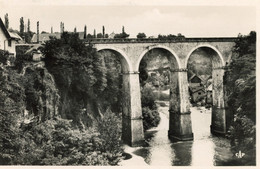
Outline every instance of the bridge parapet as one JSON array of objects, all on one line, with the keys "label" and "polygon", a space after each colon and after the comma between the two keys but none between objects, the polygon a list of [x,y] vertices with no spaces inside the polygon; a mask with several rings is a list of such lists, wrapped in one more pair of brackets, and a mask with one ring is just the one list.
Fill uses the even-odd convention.
[{"label": "bridge parapet", "polygon": [[87,39],[83,41],[86,43],[101,44],[120,43],[168,43],[193,42],[234,42],[239,38],[235,37],[226,37],[222,38],[218,37],[206,38],[189,38],[177,37],[175,38],[168,39],[150,38],[146,38],[142,39],[134,38],[121,39],[117,38],[115,39],[103,38]]}]

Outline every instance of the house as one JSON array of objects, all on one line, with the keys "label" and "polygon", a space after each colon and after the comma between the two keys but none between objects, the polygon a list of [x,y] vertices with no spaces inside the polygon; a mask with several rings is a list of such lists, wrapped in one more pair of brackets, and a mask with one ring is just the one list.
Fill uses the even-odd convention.
[{"label": "house", "polygon": [[[46,41],[50,40],[50,37],[54,37],[58,39],[62,38],[61,37],[61,33],[43,33],[39,34],[39,43],[44,43]],[[31,43],[37,43],[37,34],[34,34],[31,40]]]},{"label": "house", "polygon": [[10,55],[10,56],[14,56],[14,57],[16,56],[16,52],[15,47],[19,40],[22,40],[22,38],[17,34],[13,32],[9,32],[6,28],[1,18],[0,19],[0,49],[3,50],[8,51]]},{"label": "house", "polygon": [[150,36],[147,38],[151,39],[155,39],[157,37],[153,36]]},{"label": "house", "polygon": [[41,61],[42,59],[43,58],[44,58],[43,54],[41,53],[40,48],[43,46],[41,45],[37,44],[35,45],[25,52],[25,54],[31,56],[33,61]]},{"label": "house", "polygon": [[189,87],[189,91],[191,96],[192,102],[196,103],[204,99],[205,99],[206,94],[205,90],[203,86],[195,86],[193,87]]},{"label": "house", "polygon": [[189,78],[188,82],[189,80],[189,86],[192,87],[197,87],[202,85],[202,79],[198,76],[194,74]]},{"label": "house", "polygon": [[113,39],[115,37],[115,33],[113,31],[108,37],[109,39]]},{"label": "house", "polygon": [[[50,37],[54,37],[58,39],[60,39],[62,34],[63,33],[56,32],[54,33],[43,33],[39,34],[39,43],[44,43],[46,41],[50,40]],[[83,40],[84,38],[84,32],[77,32],[79,39]],[[31,40],[32,43],[37,43],[37,34],[34,34]]]},{"label": "house", "polygon": [[207,87],[211,85],[213,81],[212,77],[211,77],[207,80],[206,84],[206,88],[209,88]]},{"label": "house", "polygon": [[205,87],[209,86],[207,84],[208,81],[211,77],[211,75],[200,75],[199,78],[203,81],[201,82]]}]

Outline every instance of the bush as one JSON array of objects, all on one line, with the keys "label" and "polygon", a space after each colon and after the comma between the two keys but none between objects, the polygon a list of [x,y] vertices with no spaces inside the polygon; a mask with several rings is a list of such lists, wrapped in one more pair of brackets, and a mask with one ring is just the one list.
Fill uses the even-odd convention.
[{"label": "bush", "polygon": [[119,136],[121,136],[119,119],[114,114],[106,113],[103,118],[98,121],[96,128],[88,128],[88,130],[83,129],[83,130],[74,129],[69,120],[58,118],[52,120],[48,120],[39,124],[33,124],[23,127],[24,129],[20,144],[19,157],[16,162],[11,164],[30,165],[117,165],[121,158],[122,151]]},{"label": "bush", "polygon": [[[19,148],[20,141],[19,137],[20,133],[20,125],[22,118],[22,113],[24,106],[24,90],[22,86],[20,86],[18,82],[20,77],[15,71],[4,66],[0,64],[0,165],[5,165],[12,164],[16,161]],[[1,52],[0,55],[1,58]]]},{"label": "bush", "polygon": [[138,33],[137,36],[138,39],[142,39],[146,38],[146,34],[144,33]]},{"label": "bush", "polygon": [[143,120],[143,124],[144,130],[147,130],[153,127],[159,126],[158,125],[160,121],[160,117],[159,114],[157,110],[152,110],[147,107],[143,107],[142,110]]},{"label": "bush", "polygon": [[0,63],[4,65],[6,65],[8,60],[9,54],[9,52],[2,50],[0,50]]},{"label": "bush", "polygon": [[157,109],[155,101],[156,100],[156,96],[153,91],[150,85],[145,85],[141,90],[141,99],[142,107],[147,107],[153,110],[156,109]]},{"label": "bush", "polygon": [[111,165],[115,165],[119,162],[122,157],[122,154],[123,150],[121,146],[122,124],[122,122],[121,115],[115,116],[117,115],[108,109],[101,118],[97,120],[97,124],[96,128],[100,135],[98,136],[101,138],[102,142],[100,149],[105,152],[107,152],[107,156],[106,156],[109,161],[110,166]]},{"label": "bush", "polygon": [[141,93],[142,110],[143,122],[144,130],[147,130],[153,127],[159,126],[158,125],[160,121],[160,116],[157,109],[156,102],[155,104],[156,97],[151,88],[151,86],[147,85],[143,87]]}]

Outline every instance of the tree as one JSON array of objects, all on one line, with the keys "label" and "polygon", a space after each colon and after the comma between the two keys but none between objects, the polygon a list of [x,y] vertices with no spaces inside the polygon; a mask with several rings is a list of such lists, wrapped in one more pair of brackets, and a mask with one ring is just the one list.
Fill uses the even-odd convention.
[{"label": "tree", "polygon": [[64,23],[62,21],[60,24],[60,31],[62,34],[65,30],[64,29]]},{"label": "tree", "polygon": [[130,36],[128,35],[130,34],[128,34],[124,32],[125,33],[115,34],[114,38],[117,38],[124,39]]},{"label": "tree", "polygon": [[30,29],[30,19],[28,19],[27,29],[27,33],[28,32],[32,31]]},{"label": "tree", "polygon": [[96,38],[96,30],[94,29],[93,39],[94,38]]},{"label": "tree", "polygon": [[94,36],[90,34],[89,35],[88,33],[86,38],[89,39],[94,38]]},{"label": "tree", "polygon": [[[82,121],[90,122],[92,114],[81,109],[88,106],[86,102],[90,102],[96,108],[96,98],[102,98],[104,91],[107,86],[106,79],[106,71],[103,66],[102,58],[91,45],[86,46],[79,38],[77,33],[69,33],[65,32],[60,39],[52,38],[46,42],[41,50],[45,56],[46,69],[33,65],[27,65],[23,74],[19,74],[12,68],[8,69],[5,67],[9,53],[5,51],[0,51],[0,146],[0,165],[116,165],[122,158],[121,135],[121,121],[120,116],[110,111],[106,111],[100,118],[94,117],[96,120],[93,126],[86,128],[73,125]],[[62,119],[58,116],[51,117],[47,114],[43,115],[44,121],[36,121],[36,116],[27,124],[24,123],[24,117],[23,113],[25,108],[30,110],[31,106],[36,110],[35,115],[48,106],[52,106],[53,100],[48,97],[48,93],[58,92],[57,88],[62,97],[61,107],[74,107],[67,111],[71,114],[66,114],[62,111],[58,114],[76,121]],[[83,114],[89,119],[78,119]],[[50,102],[44,102],[45,99]]]},{"label": "tree", "polygon": [[177,38],[183,40],[181,39],[185,39],[185,36],[180,33],[178,33],[177,36]]},{"label": "tree", "polygon": [[84,39],[88,38],[87,37],[87,26],[85,24],[84,29]]},{"label": "tree", "polygon": [[164,35],[159,34],[158,37],[160,39],[170,40],[173,39],[182,39],[186,37],[180,33],[178,33],[177,36],[172,34]]},{"label": "tree", "polygon": [[121,67],[120,56],[117,54],[110,51],[101,51],[99,52],[104,58],[104,62],[106,69],[106,73],[107,85],[104,91],[104,93],[102,97],[102,102],[103,106],[110,107],[111,111],[119,113],[122,112],[122,106],[121,102],[122,94],[122,78],[119,74],[121,71]]},{"label": "tree", "polygon": [[125,30],[123,25],[122,28],[122,34],[125,33]]},{"label": "tree", "polygon": [[5,26],[7,30],[9,27],[9,22],[8,13],[6,13],[5,18]]},{"label": "tree", "polygon": [[19,74],[14,70],[9,69],[5,66],[9,53],[5,51],[0,50],[0,63],[4,65],[0,67],[0,108],[0,150],[1,148],[0,155],[0,165],[7,165],[14,164],[12,163],[18,159],[17,155],[20,148],[19,145],[21,140],[19,138],[20,132],[20,128],[22,112],[24,107],[24,96],[23,87],[19,83]]},{"label": "tree", "polygon": [[75,34],[77,32],[77,28],[75,26],[74,31]]},{"label": "tree", "polygon": [[97,36],[97,38],[103,38],[103,34],[102,33],[98,33]]},{"label": "tree", "polygon": [[30,27],[30,19],[28,19],[27,24],[27,28],[23,28],[27,30],[27,32],[21,33],[20,34],[24,39],[26,43],[30,43],[33,35],[35,33],[31,32]]},{"label": "tree", "polygon": [[256,80],[256,32],[252,31],[249,35],[243,36],[239,34],[238,39],[235,43],[236,43],[233,51],[232,60],[227,71],[225,73],[224,80],[226,88],[227,102],[229,113],[233,114],[232,121],[229,131],[230,131],[230,137],[232,149],[233,153],[240,151],[249,155],[243,159],[245,165],[255,165],[256,145]]},{"label": "tree", "polygon": [[139,76],[140,85],[143,86],[146,84],[146,80],[147,80],[149,76],[147,70],[147,63],[144,59],[144,61],[141,61],[139,68],[140,75]]},{"label": "tree", "polygon": [[[255,83],[256,59],[256,32],[250,32],[250,34],[246,36],[239,35],[239,39],[236,43],[235,47],[233,51],[234,53],[232,57],[232,61],[229,67],[229,71],[227,71],[225,75],[229,91],[230,94],[229,99],[230,105],[234,106],[238,109],[240,107],[244,110],[239,113],[245,115],[255,122],[255,109],[256,111],[255,102],[255,95],[253,95],[255,92],[254,87],[255,89]],[[245,90],[249,90],[243,94],[241,93]],[[236,109],[233,109],[234,113],[237,114]],[[247,95],[250,93],[252,96]],[[242,96],[238,98],[238,95]]]},{"label": "tree", "polygon": [[186,37],[180,33],[179,34],[178,32],[177,37]]},{"label": "tree", "polygon": [[147,85],[143,87],[141,91],[141,96],[142,110],[143,122],[144,130],[147,130],[153,127],[159,126],[158,125],[160,121],[160,116],[158,111],[157,108],[155,101],[156,97],[150,85]]},{"label": "tree", "polygon": [[24,21],[22,16],[20,19],[20,34],[23,35],[24,31]]},{"label": "tree", "polygon": [[138,39],[142,39],[146,38],[146,34],[144,33],[138,33],[137,37]]},{"label": "tree", "polygon": [[53,33],[53,27],[51,27],[51,33]]},{"label": "tree", "polygon": [[[91,125],[92,121],[88,115],[92,112],[82,113],[82,109],[86,108],[90,104],[97,104],[97,98],[102,97],[102,93],[107,85],[106,82],[105,72],[106,70],[102,62],[102,57],[98,55],[96,51],[92,46],[93,45],[86,46],[83,41],[80,40],[78,34],[64,32],[61,37],[61,39],[53,39],[46,42],[42,51],[45,56],[45,63],[48,70],[54,77],[57,86],[59,90],[61,95],[61,99],[60,112],[66,115],[67,118],[73,119],[73,122],[80,127],[83,127]],[[94,114],[98,114],[95,109],[92,113]]]},{"label": "tree", "polygon": [[102,33],[104,39],[105,37],[105,28],[106,27],[102,26]]},{"label": "tree", "polygon": [[130,36],[129,35],[129,34],[126,33],[123,25],[122,29],[122,33],[118,34],[115,34],[114,38],[117,38],[124,39]]},{"label": "tree", "polygon": [[34,33],[30,31],[31,32],[25,32],[24,35],[24,39],[26,43],[30,43],[33,35]]}]

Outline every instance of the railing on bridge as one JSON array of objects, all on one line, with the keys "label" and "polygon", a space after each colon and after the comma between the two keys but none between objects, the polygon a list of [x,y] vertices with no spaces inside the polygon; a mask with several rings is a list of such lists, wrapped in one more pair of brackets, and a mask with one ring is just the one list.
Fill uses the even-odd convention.
[{"label": "railing on bridge", "polygon": [[237,40],[239,38],[233,37],[227,37],[219,38],[215,37],[209,38],[191,38],[178,37],[174,38],[168,39],[150,38],[147,38],[143,39],[133,38],[119,39],[101,38],[85,39],[84,42],[87,43],[99,44],[100,43],[104,44],[105,43],[165,43],[184,42],[233,42]]}]

